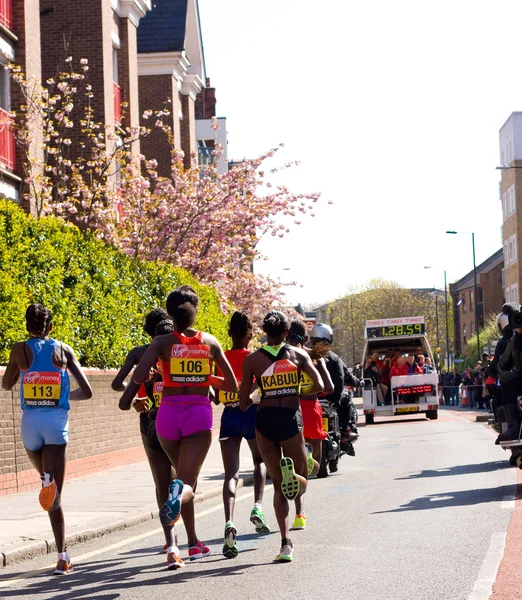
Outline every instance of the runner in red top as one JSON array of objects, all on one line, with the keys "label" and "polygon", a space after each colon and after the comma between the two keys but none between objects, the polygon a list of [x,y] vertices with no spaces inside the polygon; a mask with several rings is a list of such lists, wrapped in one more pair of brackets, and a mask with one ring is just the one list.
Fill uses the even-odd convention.
[{"label": "runner in red top", "polygon": [[[223,499],[226,525],[224,536],[223,555],[228,558],[235,558],[239,552],[236,541],[237,531],[233,523],[236,494],[240,463],[240,448],[242,439],[246,440],[250,448],[254,465],[254,505],[249,519],[254,525],[257,533],[266,533],[270,532],[262,510],[262,502],[266,480],[266,467],[261,456],[256,440],[255,425],[257,413],[257,405],[253,404],[246,411],[242,411],[239,405],[239,394],[217,390],[215,402],[224,404],[219,437],[225,473],[223,488]],[[252,338],[252,325],[247,315],[236,311],[231,318],[228,332],[233,342],[232,349],[224,352],[239,383],[241,382],[244,359],[251,353],[247,348]]]}]

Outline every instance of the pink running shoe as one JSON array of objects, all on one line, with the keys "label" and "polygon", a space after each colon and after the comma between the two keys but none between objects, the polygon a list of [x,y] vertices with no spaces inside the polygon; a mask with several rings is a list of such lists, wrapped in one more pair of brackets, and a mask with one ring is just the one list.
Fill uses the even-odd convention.
[{"label": "pink running shoe", "polygon": [[210,555],[211,551],[209,547],[205,545],[200,541],[198,541],[197,545],[189,547],[189,556],[191,561]]}]

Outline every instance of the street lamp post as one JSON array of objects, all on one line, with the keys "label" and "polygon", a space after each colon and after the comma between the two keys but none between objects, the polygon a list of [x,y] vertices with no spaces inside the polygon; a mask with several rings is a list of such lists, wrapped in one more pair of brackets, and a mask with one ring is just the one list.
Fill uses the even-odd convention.
[{"label": "street lamp post", "polygon": [[[480,360],[480,347],[479,324],[478,301],[478,294],[477,273],[476,269],[475,248],[475,243],[474,232],[471,232],[472,240],[473,261],[474,281],[474,301],[475,323],[477,338],[477,346],[478,360]],[[446,231],[447,234],[470,233],[468,232]]]},{"label": "street lamp post", "polygon": [[[448,301],[447,276],[446,270],[444,268],[444,291],[445,313],[445,318],[446,332],[445,336],[446,340],[446,355],[447,367],[450,368],[451,361],[450,358],[449,332],[449,324]],[[433,268],[430,266],[425,266],[424,269],[428,269]],[[437,340],[439,337],[438,332],[437,334]],[[438,317],[437,320],[438,323]]]}]

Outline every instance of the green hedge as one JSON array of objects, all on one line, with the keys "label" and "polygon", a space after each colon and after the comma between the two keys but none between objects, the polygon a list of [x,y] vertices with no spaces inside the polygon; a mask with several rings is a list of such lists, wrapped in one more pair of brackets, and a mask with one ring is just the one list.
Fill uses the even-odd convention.
[{"label": "green hedge", "polygon": [[112,368],[119,366],[130,348],[147,340],[142,331],[143,318],[152,308],[165,305],[165,298],[171,290],[182,284],[191,284],[200,296],[200,310],[196,326],[215,335],[223,343],[226,339],[228,317],[221,312],[219,299],[215,289],[200,284],[185,270],[160,263],[152,263],[134,260],[90,235],[53,217],[37,220],[29,216],[12,202],[0,199],[0,364],[6,364],[12,343],[25,339],[25,311],[28,304],[36,301],[52,309],[54,325],[53,336],[71,345],[85,367]]}]

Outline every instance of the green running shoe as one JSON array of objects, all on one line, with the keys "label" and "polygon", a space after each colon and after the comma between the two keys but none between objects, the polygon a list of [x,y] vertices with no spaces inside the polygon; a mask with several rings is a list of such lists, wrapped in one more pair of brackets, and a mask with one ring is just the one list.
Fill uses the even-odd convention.
[{"label": "green running shoe", "polygon": [[280,462],[282,477],[281,489],[283,494],[287,500],[294,500],[298,495],[300,486],[299,481],[295,473],[293,460],[289,457],[283,457]]},{"label": "green running shoe", "polygon": [[261,511],[255,508],[251,511],[250,520],[254,525],[256,533],[264,534],[265,533],[269,533],[270,529],[265,519],[264,515]]},{"label": "green running shoe", "polygon": [[280,553],[276,556],[275,561],[278,562],[291,562],[293,559],[293,546],[289,539],[288,541],[290,543],[284,544],[281,548]]},{"label": "green running shoe", "polygon": [[224,557],[229,558],[233,558],[237,557],[239,552],[236,541],[237,531],[232,522],[228,521],[225,527],[224,540],[223,550],[222,552]]},{"label": "green running shoe", "polygon": [[307,453],[308,477],[309,476],[311,475],[315,467],[315,464],[313,456],[313,451],[312,446],[308,443],[305,444]]}]

